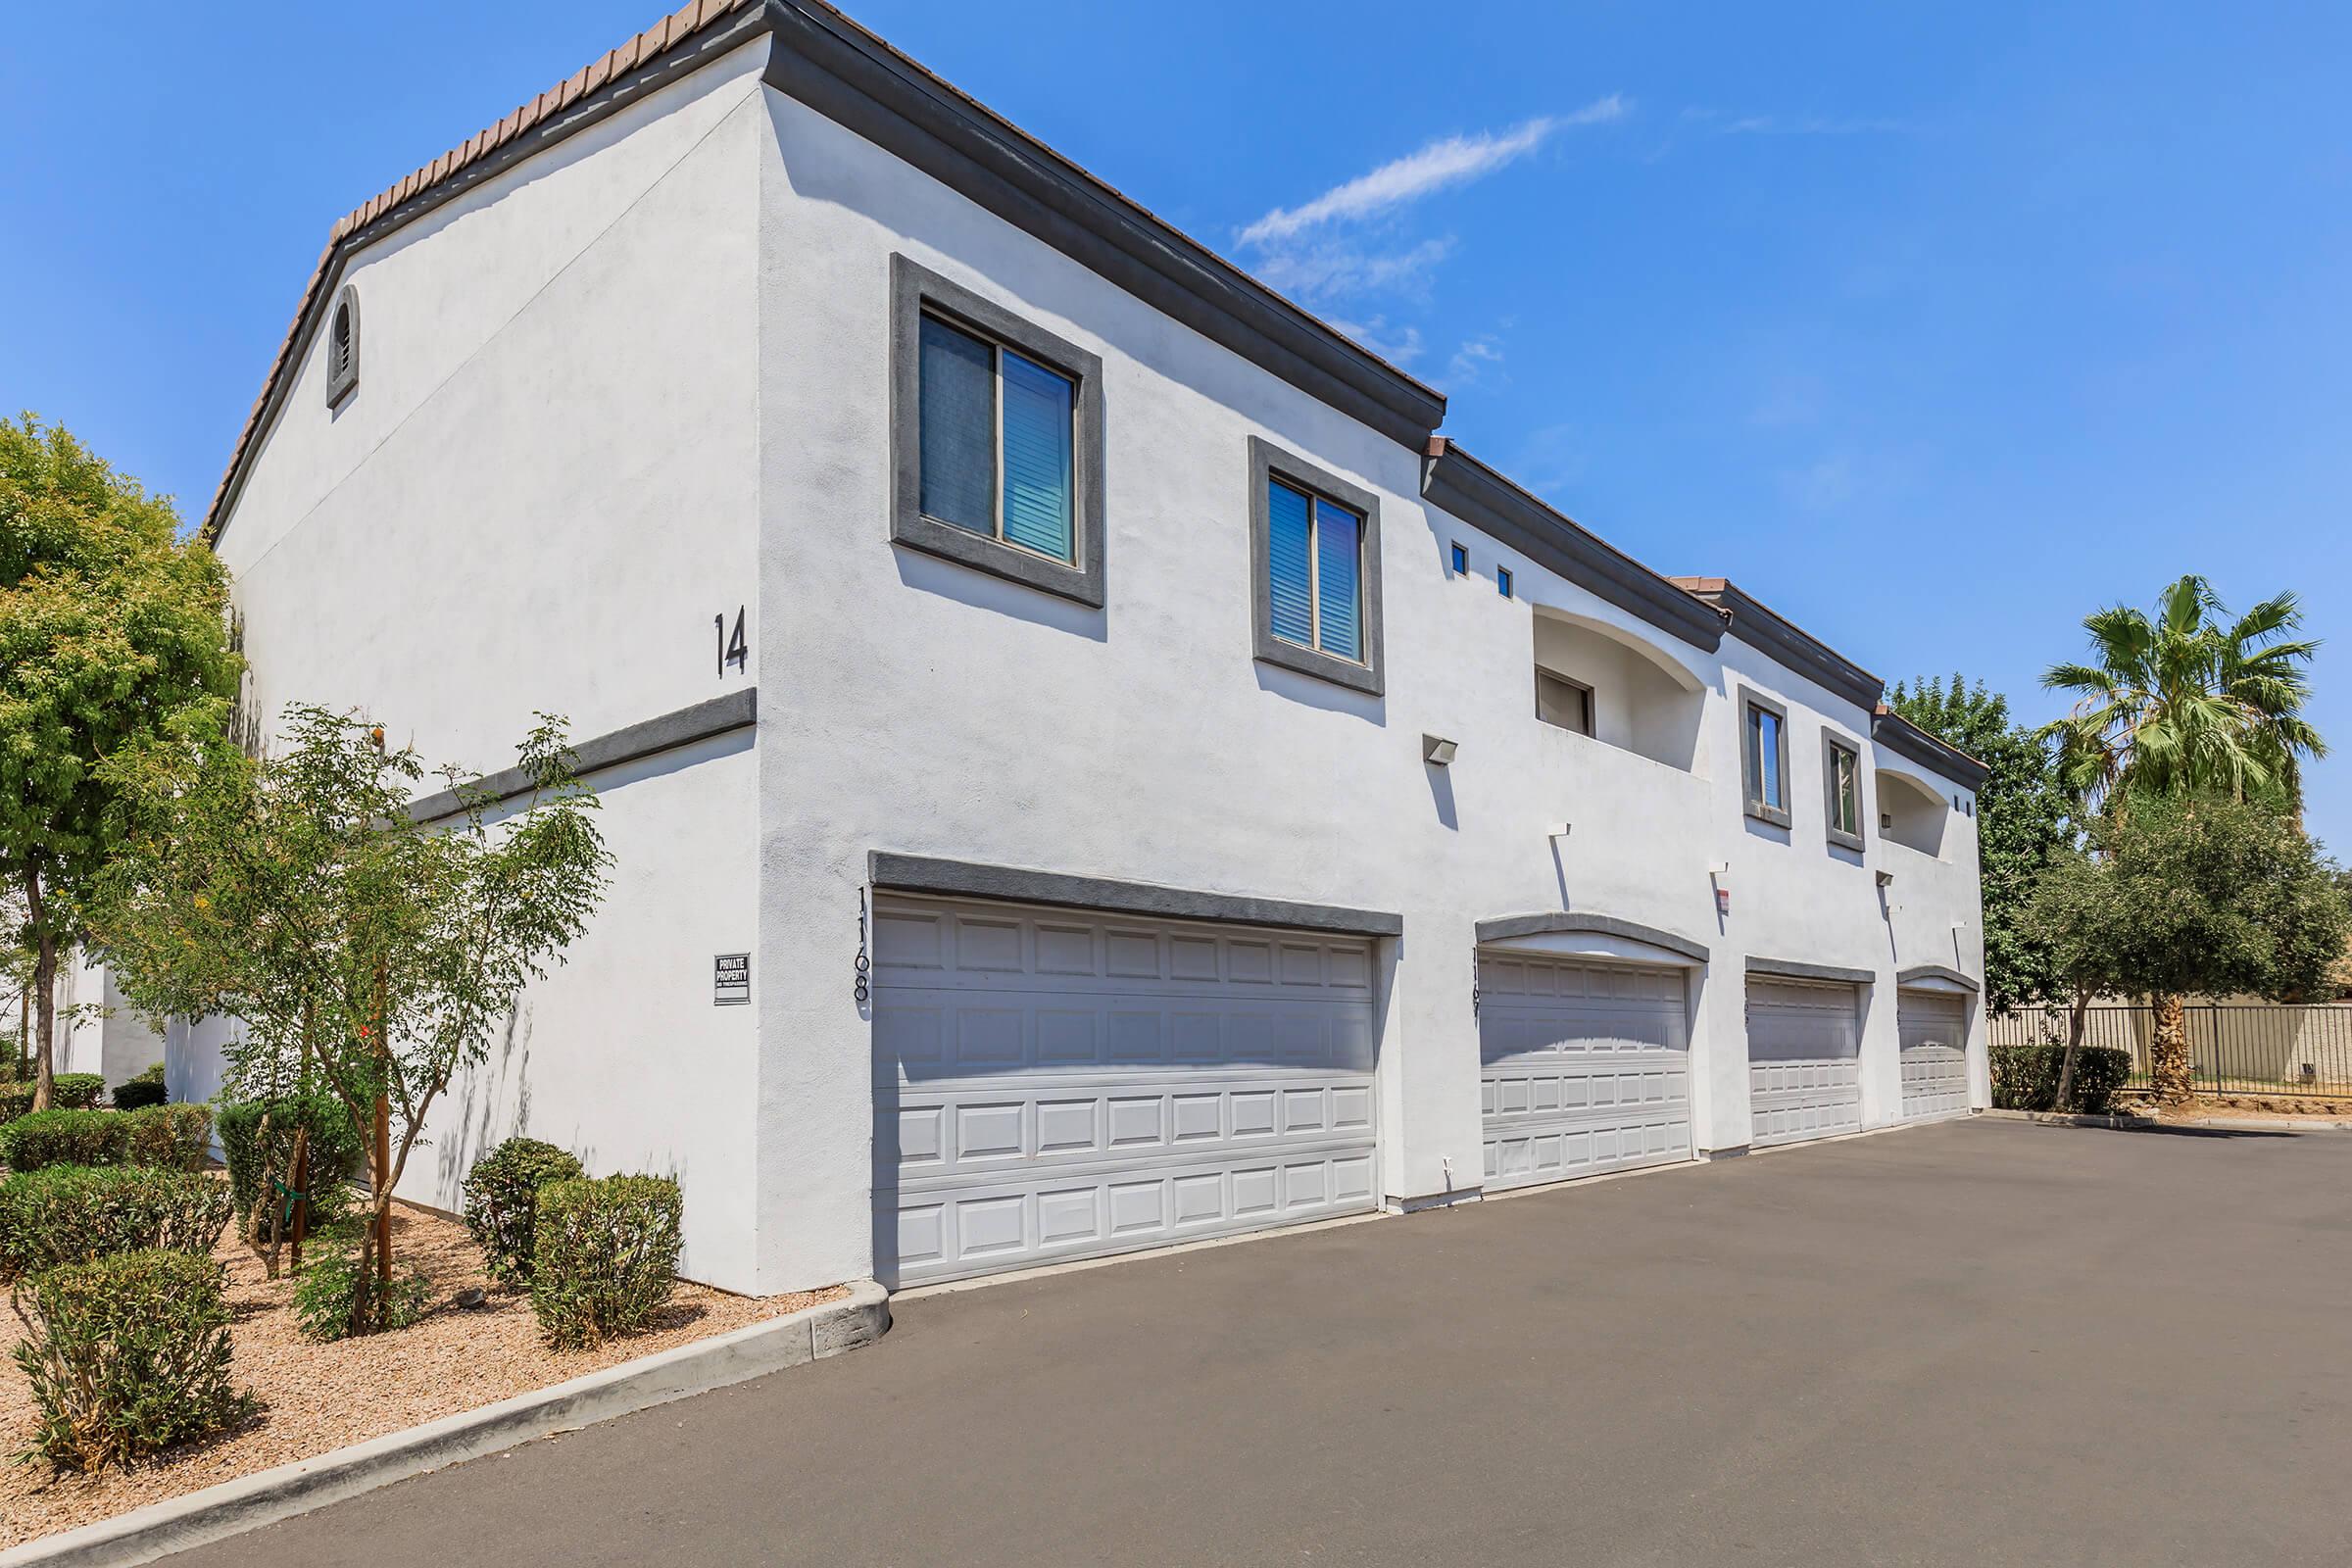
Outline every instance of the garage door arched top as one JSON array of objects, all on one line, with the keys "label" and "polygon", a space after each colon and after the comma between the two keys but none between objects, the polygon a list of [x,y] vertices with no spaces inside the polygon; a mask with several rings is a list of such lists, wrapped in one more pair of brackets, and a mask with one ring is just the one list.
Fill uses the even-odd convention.
[{"label": "garage door arched top", "polygon": [[1200,891],[1145,883],[876,851],[869,853],[869,880],[874,887],[896,891],[995,900],[1166,918],[1278,927],[1367,937],[1401,936],[1402,920],[1398,913]]},{"label": "garage door arched top", "polygon": [[1898,985],[1905,987],[1933,986],[1937,981],[1975,995],[1981,991],[1980,984],[1964,972],[1949,966],[1930,964],[1907,967],[1897,974]]},{"label": "garage door arched top", "polygon": [[1878,978],[1875,970],[1751,956],[1745,959],[1745,972],[1751,976],[1854,985],[1872,985]]},{"label": "garage door arched top", "polygon": [[1550,911],[1482,920],[1476,926],[1476,938],[1481,947],[1554,935],[1606,937],[1658,950],[1652,954],[1619,954],[1613,956],[1650,958],[1655,961],[1705,964],[1711,959],[1708,947],[1671,932],[1617,917],[1582,911]]}]

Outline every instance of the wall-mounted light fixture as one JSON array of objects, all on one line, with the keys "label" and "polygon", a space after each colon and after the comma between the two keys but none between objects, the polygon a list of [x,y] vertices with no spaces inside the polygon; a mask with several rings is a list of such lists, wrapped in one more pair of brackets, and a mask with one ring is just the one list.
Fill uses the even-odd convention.
[{"label": "wall-mounted light fixture", "polygon": [[1883,889],[1891,885],[1894,878],[1892,873],[1882,869],[1875,873],[1877,886]]},{"label": "wall-mounted light fixture", "polygon": [[1425,733],[1422,738],[1424,759],[1427,763],[1438,766],[1447,766],[1456,758],[1457,744],[1452,740]]}]

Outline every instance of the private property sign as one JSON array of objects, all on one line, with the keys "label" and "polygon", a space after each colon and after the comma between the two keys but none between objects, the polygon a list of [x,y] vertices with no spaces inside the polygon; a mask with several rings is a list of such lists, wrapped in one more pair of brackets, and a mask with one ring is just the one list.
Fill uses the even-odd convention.
[{"label": "private property sign", "polygon": [[713,976],[713,1005],[746,1004],[750,1000],[750,966],[748,954],[715,955]]}]

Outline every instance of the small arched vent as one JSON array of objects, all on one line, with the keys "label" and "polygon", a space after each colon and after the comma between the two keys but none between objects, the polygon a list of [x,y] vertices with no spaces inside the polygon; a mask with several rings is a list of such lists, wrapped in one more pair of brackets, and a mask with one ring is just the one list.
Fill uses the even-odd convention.
[{"label": "small arched vent", "polygon": [[328,377],[326,399],[330,407],[336,405],[356,387],[359,373],[360,334],[359,306],[355,287],[347,284],[340,292],[329,322],[326,349]]}]

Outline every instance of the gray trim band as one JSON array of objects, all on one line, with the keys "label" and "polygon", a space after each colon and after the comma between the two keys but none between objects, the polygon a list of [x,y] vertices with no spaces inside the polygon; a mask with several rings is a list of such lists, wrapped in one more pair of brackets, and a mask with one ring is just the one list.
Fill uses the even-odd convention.
[{"label": "gray trim band", "polygon": [[1588,592],[1702,651],[1715,652],[1726,629],[1723,617],[1688,592],[1620,552],[1447,441],[1425,465],[1422,489],[1425,499]]},{"label": "gray trim band", "polygon": [[[1374,494],[1253,434],[1248,439],[1249,515],[1250,520],[1253,655],[1255,660],[1378,697],[1384,694],[1383,605],[1379,500]],[[1360,554],[1362,663],[1278,638],[1273,630],[1270,574],[1270,483],[1277,475],[1295,486],[1358,513],[1363,520]]]},{"label": "gray trim band", "polygon": [[768,0],[760,13],[775,30],[766,82],[894,155],[1174,318],[1321,401],[1418,452],[1445,416],[1444,396],[1382,361],[936,77],[827,6]]},{"label": "gray trim band", "polygon": [[878,851],[869,852],[869,880],[878,889],[1057,906],[1142,915],[1310,930],[1363,936],[1399,936],[1403,918],[1396,913],[1188,890],[1138,882],[1057,873]]},{"label": "gray trim band", "polygon": [[[594,737],[573,748],[575,772],[581,777],[757,723],[757,687],[747,687]],[[495,804],[525,795],[532,787],[532,779],[517,766],[485,776],[466,786],[467,793],[489,792]],[[410,803],[411,819],[427,824],[459,814],[464,806],[458,790],[445,790]]]},{"label": "gray trim band", "polygon": [[1572,911],[1557,911],[1480,920],[1476,926],[1476,939],[1482,945],[1520,937],[1548,934],[1599,934],[1637,941],[1682,955],[1703,964],[1711,959],[1709,948],[1670,932],[1611,916]]},{"label": "gray trim band", "polygon": [[1727,581],[1722,588],[1697,596],[1729,612],[1732,635],[1835,694],[1854,703],[1868,714],[1875,711],[1886,688],[1882,678],[1858,666]]},{"label": "gray trim band", "polygon": [[1895,754],[1953,780],[1972,792],[1981,788],[1988,776],[1988,769],[1981,762],[1947,744],[1888,709],[1873,713],[1872,738]]},{"label": "gray trim band", "polygon": [[1909,967],[1898,972],[1897,979],[1898,986],[1908,986],[1924,980],[1940,980],[1956,985],[1973,994],[1981,994],[1981,986],[1977,981],[1958,969],[1946,965],[1928,964]]},{"label": "gray trim band", "polygon": [[1745,972],[1749,977],[1781,978],[1859,985],[1873,985],[1878,977],[1875,970],[1754,956],[1745,959]]}]

